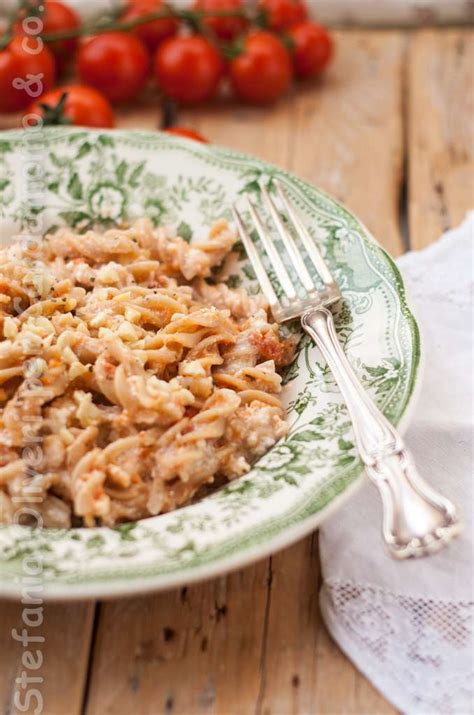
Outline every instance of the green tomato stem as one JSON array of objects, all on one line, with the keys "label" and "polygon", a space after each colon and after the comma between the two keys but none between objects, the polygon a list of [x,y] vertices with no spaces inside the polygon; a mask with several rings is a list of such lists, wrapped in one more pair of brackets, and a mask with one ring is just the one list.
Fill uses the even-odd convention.
[{"label": "green tomato stem", "polygon": [[163,11],[158,11],[126,22],[118,20],[99,22],[94,25],[83,25],[79,27],[68,30],[42,35],[42,39],[46,42],[52,42],[76,38],[88,35],[93,35],[98,33],[115,31],[126,32],[152,21],[168,18],[172,16],[195,27],[201,24],[202,20],[208,16],[217,17],[235,17],[248,19],[247,14],[243,11],[196,11],[186,10],[168,9]]}]

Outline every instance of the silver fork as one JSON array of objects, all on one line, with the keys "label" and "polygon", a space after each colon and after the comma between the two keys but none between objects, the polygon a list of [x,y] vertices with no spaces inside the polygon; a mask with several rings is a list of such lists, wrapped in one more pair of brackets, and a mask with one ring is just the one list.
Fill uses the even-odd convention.
[{"label": "silver fork", "polygon": [[347,406],[353,425],[357,447],[368,475],[380,492],[383,509],[383,537],[390,554],[399,559],[422,556],[438,551],[460,532],[460,523],[457,517],[455,506],[426,483],[419,474],[401,436],[380,411],[360,383],[338,339],[331,310],[342,298],[341,292],[318,248],[292,204],[279,180],[275,178],[274,183],[279,199],[288,219],[324,285],[324,289],[320,291],[306,267],[303,257],[276,204],[265,187],[260,187],[264,202],[287,251],[305,294],[305,298],[300,298],[273,240],[250,197],[246,197],[248,209],[273,270],[287,299],[284,306],[279,300],[256,247],[247,229],[236,203],[233,209],[238,230],[262,290],[270,306],[274,318],[278,323],[301,316],[302,326],[319,348],[334,376]]}]

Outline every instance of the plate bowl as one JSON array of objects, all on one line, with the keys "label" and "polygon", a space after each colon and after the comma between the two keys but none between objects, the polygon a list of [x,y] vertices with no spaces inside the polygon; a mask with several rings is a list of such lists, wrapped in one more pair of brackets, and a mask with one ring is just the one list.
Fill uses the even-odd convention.
[{"label": "plate bowl", "polygon": [[[393,261],[352,214],[332,198],[304,181],[256,158],[160,133],[123,131],[105,132],[52,127],[38,132],[4,132],[0,141],[0,239],[10,241],[21,231],[39,235],[64,223],[79,229],[95,224],[106,228],[130,219],[147,216],[156,224],[173,225],[188,241],[204,235],[216,218],[231,218],[231,203],[250,192],[258,203],[260,183],[271,189],[274,177],[278,176],[326,258],[345,297],[337,314],[338,334],[359,377],[389,421],[399,425],[413,397],[418,375],[420,352],[418,326],[406,302],[403,281]],[[317,348],[303,336],[295,362],[285,371],[283,395],[290,425],[289,435],[274,447],[245,475],[196,503],[173,512],[115,528],[35,530],[20,526],[0,526],[0,593],[6,597],[21,597],[26,560],[38,562],[45,599],[107,598],[172,587],[217,575],[241,567],[288,545],[314,529],[347,498],[361,480],[362,466],[356,452],[349,416],[334,381]],[[251,292],[259,291],[252,271],[244,256],[229,285],[243,285]]]}]

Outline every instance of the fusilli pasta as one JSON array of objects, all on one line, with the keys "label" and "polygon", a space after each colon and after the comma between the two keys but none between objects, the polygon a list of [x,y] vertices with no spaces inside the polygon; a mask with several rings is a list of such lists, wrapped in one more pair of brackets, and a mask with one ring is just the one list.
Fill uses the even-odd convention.
[{"label": "fusilli pasta", "polygon": [[215,280],[216,268],[229,256],[236,239],[224,220],[214,224],[206,240],[191,244],[144,219],[131,225],[101,232],[90,230],[81,234],[65,228],[45,237],[36,251],[18,242],[0,251],[0,522],[13,522],[17,503],[33,503],[45,527],[110,525],[166,512],[190,502],[204,487],[245,474],[253,462],[288,431],[280,400],[281,382],[277,369],[293,359],[294,342],[281,339],[260,295],[250,296],[243,288],[231,289]]}]

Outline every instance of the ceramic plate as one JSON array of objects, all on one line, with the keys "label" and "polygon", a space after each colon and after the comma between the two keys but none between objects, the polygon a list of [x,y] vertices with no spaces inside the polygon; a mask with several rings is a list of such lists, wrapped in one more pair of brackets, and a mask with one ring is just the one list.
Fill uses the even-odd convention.
[{"label": "ceramic plate", "polygon": [[[394,262],[349,211],[315,187],[255,158],[153,132],[90,132],[74,129],[55,128],[39,133],[4,132],[0,138],[0,237],[9,241],[21,227],[38,233],[63,223],[80,228],[95,223],[106,227],[145,214],[157,224],[172,224],[189,240],[202,235],[217,217],[229,217],[231,202],[247,191],[259,202],[259,182],[271,187],[274,176],[279,176],[322,250],[344,293],[344,303],[337,316],[338,333],[359,378],[392,423],[399,424],[413,396],[419,362],[419,337],[416,323],[406,303],[403,284]],[[311,531],[344,500],[361,477],[362,468],[356,452],[349,418],[333,379],[315,346],[303,337],[297,359],[284,376],[284,398],[291,427],[288,437],[274,447],[249,473],[196,504],[165,515],[113,528],[32,531],[22,526],[0,527],[0,584],[3,595],[20,595],[25,556],[33,554],[40,558],[45,598],[107,597],[175,586],[225,572],[263,557]],[[240,272],[230,278],[231,285],[245,284],[250,292],[258,290],[251,268],[243,258]]]}]

